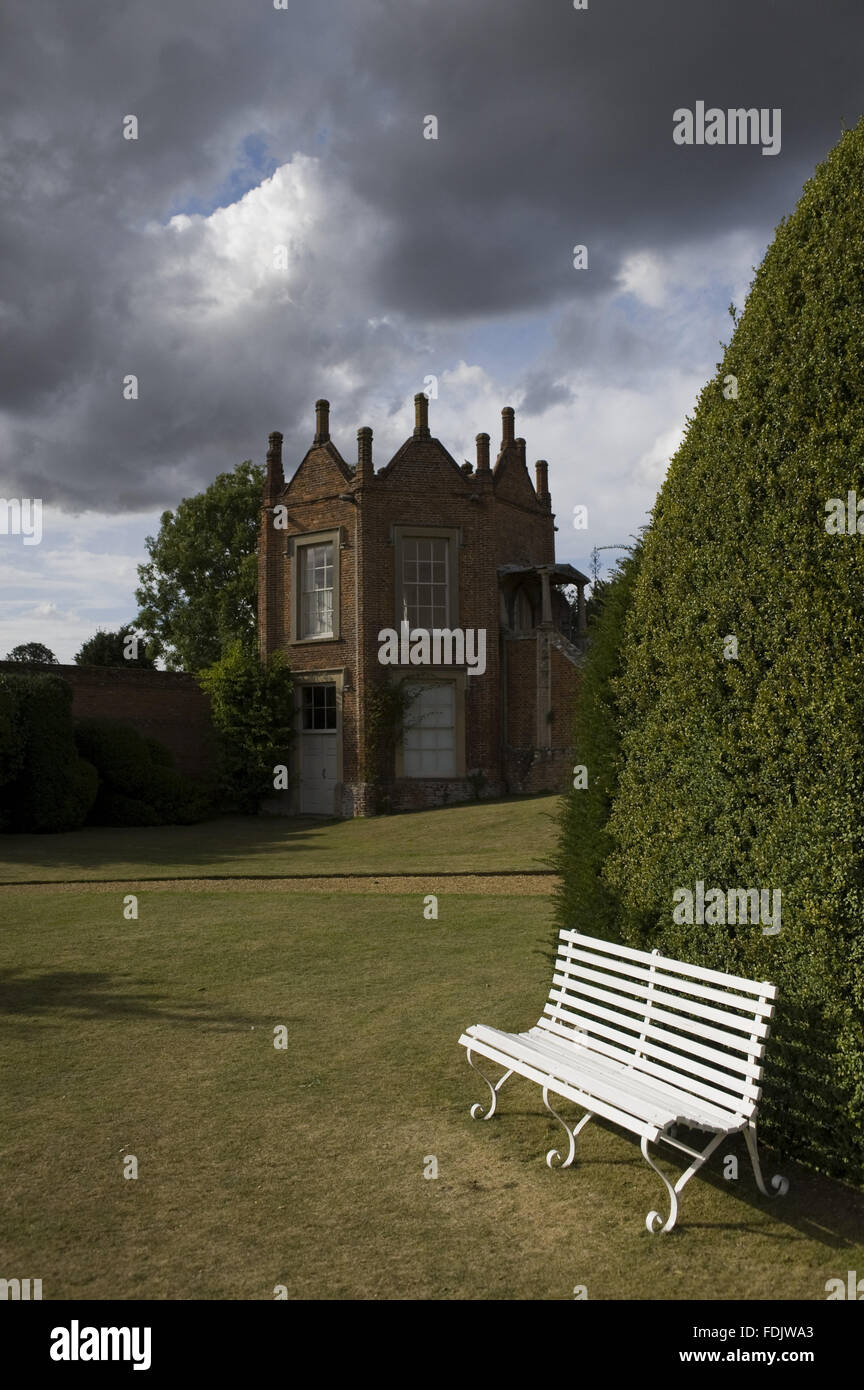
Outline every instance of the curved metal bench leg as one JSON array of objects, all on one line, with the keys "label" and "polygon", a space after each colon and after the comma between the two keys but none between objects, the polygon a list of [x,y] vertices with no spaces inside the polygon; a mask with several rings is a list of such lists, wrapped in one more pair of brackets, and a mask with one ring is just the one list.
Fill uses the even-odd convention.
[{"label": "curved metal bench leg", "polygon": [[770,1181],[774,1192],[769,1192],[764,1183],[758,1152],[756,1124],[752,1122],[744,1130],[745,1139],[750,1157],[756,1183],[760,1192],[767,1197],[786,1195],[789,1189],[789,1180],[781,1175],[774,1175]]},{"label": "curved metal bench leg", "polygon": [[[646,1226],[650,1233],[667,1232],[674,1228],[678,1212],[678,1195],[689,1180],[707,1160],[724,1138],[728,1138],[728,1132],[720,1130],[678,1179],[673,1187],[651,1158],[647,1151],[648,1137],[644,1135],[641,1142],[641,1149],[644,1157],[664,1183],[670,1195],[670,1216],[664,1224],[661,1215],[655,1211],[650,1212],[646,1218]],[[685,1149],[686,1152],[694,1153],[692,1149]],[[680,1143],[675,1147],[684,1148]]]},{"label": "curved metal bench leg", "polygon": [[553,1148],[546,1154],[546,1162],[548,1167],[552,1168],[556,1167],[565,1168],[571,1165],[575,1157],[576,1145],[576,1139],[581,1130],[593,1117],[593,1112],[587,1112],[572,1130],[566,1122],[550,1103],[548,1097],[548,1086],[543,1086],[543,1101],[547,1109],[558,1121],[567,1133],[569,1144],[568,1156],[563,1161],[553,1162],[553,1160],[560,1160],[560,1152]]},{"label": "curved metal bench leg", "polygon": [[668,1180],[651,1157],[648,1151],[649,1138],[644,1134],[641,1141],[641,1153],[649,1165],[658,1175],[669,1193],[670,1203],[670,1213],[664,1224],[660,1214],[656,1211],[649,1212],[646,1218],[646,1226],[649,1232],[653,1234],[659,1231],[668,1232],[673,1228],[677,1219],[678,1207],[677,1191]]},{"label": "curved metal bench leg", "polygon": [[469,1064],[485,1082],[491,1092],[491,1104],[484,1114],[483,1105],[476,1103],[470,1107],[470,1114],[473,1119],[481,1118],[488,1121],[494,1114],[497,1106],[498,1091],[504,1083],[513,1073],[512,1069],[505,1072],[499,1080],[494,1085],[473,1061],[470,1047],[467,1051],[467,1057]]}]

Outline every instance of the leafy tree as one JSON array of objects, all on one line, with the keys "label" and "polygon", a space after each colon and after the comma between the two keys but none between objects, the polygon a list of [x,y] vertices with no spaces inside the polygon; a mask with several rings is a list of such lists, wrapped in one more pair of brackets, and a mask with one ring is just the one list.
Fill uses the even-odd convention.
[{"label": "leafy tree", "polygon": [[[155,669],[155,661],[145,648],[143,642],[139,639],[134,646],[127,646],[129,639],[135,635],[135,628],[128,624],[113,632],[99,629],[96,634],[85,642],[73,659],[77,664],[115,667],[125,666],[149,669]],[[127,650],[137,654],[125,656]]]},{"label": "leafy tree", "polygon": [[[620,904],[619,931],[631,944],[655,944],[671,955],[780,985],[762,1104],[767,1133],[802,1161],[858,1180],[864,1165],[864,872],[864,539],[853,522],[852,534],[831,534],[829,500],[864,496],[864,209],[864,126],[864,121],[842,139],[806,186],[795,212],[777,228],[716,377],[705,387],[658,498],[626,622],[618,705],[623,723],[621,774],[607,830],[613,843],[603,876]],[[781,932],[766,936],[759,925],[673,921],[673,892],[701,881],[708,887],[781,890]]]},{"label": "leafy tree", "polygon": [[138,567],[140,585],[135,594],[140,608],[134,625],[145,634],[150,655],[163,657],[168,669],[195,672],[217,662],[237,638],[253,647],[256,628],[257,562],[256,552],[264,469],[246,460],[229,473],[220,474],[206,490],[162,514],[159,535],[145,539],[150,561]]},{"label": "leafy tree", "polygon": [[17,646],[7,653],[5,660],[29,664],[59,664],[55,654],[46,646],[37,642],[31,642]]},{"label": "leafy tree", "polygon": [[281,765],[288,766],[294,735],[291,675],[282,652],[273,653],[267,665],[262,664],[257,654],[237,639],[221,659],[199,674],[199,682],[210,699],[212,720],[220,738],[221,749],[219,787],[224,800],[248,814],[257,813],[260,800],[274,792],[274,767]]}]

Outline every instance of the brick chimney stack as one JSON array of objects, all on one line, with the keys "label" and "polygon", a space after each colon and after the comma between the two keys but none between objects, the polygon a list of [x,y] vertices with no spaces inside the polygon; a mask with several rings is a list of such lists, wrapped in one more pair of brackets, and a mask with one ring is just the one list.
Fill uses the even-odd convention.
[{"label": "brick chimney stack", "polygon": [[362,483],[370,481],[374,475],[372,452],[373,431],[369,426],[358,428],[357,437],[358,443],[357,480]]},{"label": "brick chimney stack", "polygon": [[476,466],[478,472],[490,472],[490,436],[486,433],[481,433],[476,435],[476,448],[477,462]]},{"label": "brick chimney stack", "polygon": [[270,432],[268,439],[268,449],[266,457],[266,502],[271,505],[284,487],[284,478],[282,460],[282,450],[283,436],[281,432]]},{"label": "brick chimney stack", "polygon": [[424,391],[414,395],[415,417],[414,438],[430,438],[430,433],[428,422],[428,398]]},{"label": "brick chimney stack", "polygon": [[515,423],[515,410],[511,407],[507,406],[502,409],[502,441],[501,446],[502,450],[508,445],[514,443]]},{"label": "brick chimney stack", "polygon": [[523,465],[527,467],[526,458],[526,442],[524,438],[520,437],[514,441],[518,457]]},{"label": "brick chimney stack", "polygon": [[325,399],[320,399],[315,402],[316,424],[316,430],[313,443],[318,446],[330,441],[329,420],[330,403]]},{"label": "brick chimney stack", "polygon": [[536,486],[536,492],[539,500],[544,501],[549,500],[550,496],[548,486],[548,464],[546,460],[537,460],[535,464]]}]

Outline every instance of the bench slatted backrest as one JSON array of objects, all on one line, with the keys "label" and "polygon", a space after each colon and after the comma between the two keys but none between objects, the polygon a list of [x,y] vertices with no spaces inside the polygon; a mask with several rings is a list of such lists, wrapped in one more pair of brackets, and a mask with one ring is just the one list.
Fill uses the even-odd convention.
[{"label": "bench slatted backrest", "polygon": [[761,1062],[777,992],[774,986],[576,933],[562,930],[550,996],[537,1029],[623,1063],[628,1068],[699,1097],[735,1117],[750,1118],[760,1095]]}]

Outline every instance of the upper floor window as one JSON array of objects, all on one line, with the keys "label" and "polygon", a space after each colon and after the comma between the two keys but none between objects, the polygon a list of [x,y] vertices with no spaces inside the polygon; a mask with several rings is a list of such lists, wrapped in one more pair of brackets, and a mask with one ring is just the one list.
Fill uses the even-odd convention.
[{"label": "upper floor window", "polygon": [[405,536],[402,541],[402,590],[404,613],[413,628],[431,629],[447,627],[449,610],[449,539],[441,537]]},{"label": "upper floor window", "polygon": [[300,548],[301,597],[301,637],[331,636],[333,632],[333,547],[331,542],[305,546]]},{"label": "upper floor window", "polygon": [[292,610],[293,641],[305,641],[338,637],[339,627],[339,538],[337,532],[327,532],[295,537],[293,541],[294,569]]}]

